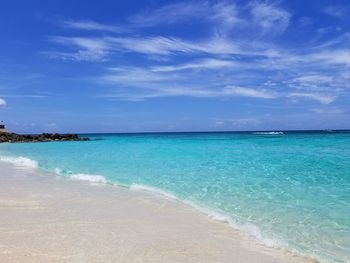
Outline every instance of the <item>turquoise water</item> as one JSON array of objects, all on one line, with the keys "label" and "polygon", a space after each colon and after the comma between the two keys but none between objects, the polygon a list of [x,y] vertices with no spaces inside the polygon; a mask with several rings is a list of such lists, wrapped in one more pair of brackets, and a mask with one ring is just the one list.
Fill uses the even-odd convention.
[{"label": "turquoise water", "polygon": [[10,160],[4,157],[25,157],[37,161],[40,168],[67,176],[129,186],[133,189],[144,189],[166,193],[202,209],[218,219],[225,219],[231,224],[254,236],[258,241],[270,246],[281,246],[315,258],[322,262],[350,262],[350,133],[346,132],[326,133],[318,132],[286,132],[282,134],[226,133],[132,134],[108,135],[88,135],[93,141],[83,142],[68,142],[5,144],[0,145],[0,160]]}]

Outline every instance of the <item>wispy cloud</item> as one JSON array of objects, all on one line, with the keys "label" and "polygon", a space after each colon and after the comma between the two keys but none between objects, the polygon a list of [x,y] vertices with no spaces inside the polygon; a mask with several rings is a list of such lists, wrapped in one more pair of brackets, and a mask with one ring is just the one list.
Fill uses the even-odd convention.
[{"label": "wispy cloud", "polygon": [[334,77],[329,75],[323,74],[304,74],[302,75],[297,77],[293,79],[288,81],[290,87],[293,87],[300,90],[300,89],[311,90],[318,90],[323,89],[329,87],[335,87],[337,82],[334,78]]},{"label": "wispy cloud", "polygon": [[6,106],[7,104],[5,100],[1,98],[0,99],[0,108],[2,106]]},{"label": "wispy cloud", "polygon": [[258,88],[252,88],[233,85],[226,85],[221,82],[209,82],[204,79],[197,82],[195,75],[189,72],[179,74],[173,73],[179,69],[169,68],[158,68],[158,70],[141,68],[132,68],[111,68],[110,72],[100,77],[98,80],[102,85],[111,85],[117,89],[104,97],[131,100],[143,100],[152,98],[167,97],[181,96],[201,98],[226,98],[241,97],[263,99],[272,99],[280,97],[275,91]]},{"label": "wispy cloud", "polygon": [[225,87],[220,89],[204,88],[180,86],[175,86],[169,85],[167,88],[167,86],[150,89],[144,89],[140,92],[116,92],[104,95],[99,97],[111,98],[123,100],[140,101],[148,99],[164,97],[183,97],[206,98],[228,98],[241,97],[261,99],[271,99],[275,98],[276,94],[267,91],[263,91],[255,89],[242,87]]},{"label": "wispy cloud", "polygon": [[159,72],[163,72],[180,71],[190,69],[200,70],[201,69],[211,69],[230,68],[237,67],[240,65],[234,61],[230,60],[212,59],[202,59],[200,60],[194,61],[189,63],[177,65],[163,66],[156,66],[152,68],[152,71]]},{"label": "wispy cloud", "polygon": [[347,17],[345,16],[349,14],[350,8],[347,6],[340,6],[332,5],[334,6],[329,6],[324,9],[324,12],[327,14],[338,18],[342,18]]},{"label": "wispy cloud", "polygon": [[348,49],[340,49],[336,50],[321,50],[320,52],[308,55],[304,58],[309,59],[315,61],[324,62],[330,64],[350,66],[350,50]]},{"label": "wispy cloud", "polygon": [[129,31],[124,27],[109,25],[105,24],[96,22],[91,20],[66,20],[62,22],[62,25],[69,28],[76,29],[91,31],[103,31],[119,33]]},{"label": "wispy cloud", "polygon": [[[310,99],[325,104],[329,104],[338,98],[343,91],[348,89],[350,58],[350,52],[347,45],[350,41],[349,33],[340,33],[334,38],[325,41],[319,38],[309,43],[291,47],[280,45],[277,39],[292,26],[292,13],[284,8],[279,1],[253,1],[244,5],[240,5],[227,1],[188,1],[165,5],[129,16],[123,26],[103,24],[90,20],[69,20],[64,22],[64,27],[85,31],[100,31],[104,34],[93,34],[81,36],[54,36],[49,39],[60,46],[60,50],[45,52],[48,56],[67,60],[114,63],[119,66],[106,69],[104,74],[94,77],[100,83],[122,87],[132,87],[134,91],[119,90],[111,95],[137,100],[168,96],[217,97],[247,97],[265,99]],[[205,35],[193,37],[180,33],[172,35],[151,32],[164,32],[163,27],[200,25],[208,29]],[[303,17],[302,21],[298,20],[298,27],[312,24],[309,17]],[[124,35],[120,30],[124,28],[133,30]],[[134,59],[122,60],[130,56]],[[162,58],[156,61],[153,57]]]},{"label": "wispy cloud", "polygon": [[110,68],[108,73],[103,75],[97,79],[98,81],[102,81],[102,83],[107,83],[118,84],[124,86],[133,86],[148,87],[148,85],[152,86],[152,85],[156,86],[157,83],[162,82],[167,82],[177,80],[180,78],[176,75],[171,75],[159,74],[146,69],[141,68],[129,67],[123,68]]},{"label": "wispy cloud", "polygon": [[346,113],[346,111],[340,108],[334,107],[330,108],[316,108],[312,109],[312,112],[319,114],[342,114]]},{"label": "wispy cloud", "polygon": [[146,27],[155,26],[161,24],[169,24],[180,23],[197,17],[197,18],[207,13],[208,6],[208,2],[183,2],[181,3],[169,4],[153,10],[149,10],[132,16],[129,19],[130,23],[135,26],[142,27]]},{"label": "wispy cloud", "polygon": [[51,38],[51,41],[61,44],[71,48],[76,48],[77,50],[73,52],[47,52],[43,53],[53,57],[60,58],[66,60],[68,59],[82,61],[95,61],[106,60],[110,54],[118,52],[131,52],[148,55],[172,55],[182,53],[187,53],[191,54],[200,53],[215,54],[215,55],[239,53],[240,52],[237,46],[232,42],[222,38],[214,38],[207,40],[194,42],[188,41],[173,37],[163,37],[159,36],[153,37],[134,38],[130,37],[103,37],[99,38],[77,37],[69,37],[57,36]]},{"label": "wispy cloud", "polygon": [[288,94],[288,97],[298,97],[310,99],[318,101],[323,104],[329,104],[333,102],[336,99],[334,95],[329,95],[313,93],[312,93],[295,92]]},{"label": "wispy cloud", "polygon": [[57,43],[62,44],[69,47],[73,47],[78,49],[73,52],[59,51],[46,51],[41,53],[53,58],[58,58],[64,60],[87,61],[104,61],[108,58],[110,48],[107,42],[102,39],[97,38],[77,37],[70,37],[57,36],[49,38],[51,41]]},{"label": "wispy cloud", "polygon": [[192,42],[190,41],[185,41],[179,38],[171,37],[163,37],[157,36],[159,37],[133,38],[120,38],[112,37],[105,39],[114,45],[119,49],[135,52],[143,54],[150,54],[167,55],[177,53],[196,53],[219,54],[232,54],[237,52],[237,48],[232,42],[225,39],[219,38],[213,38],[208,40]]},{"label": "wispy cloud", "polygon": [[278,97],[276,93],[270,90],[262,89],[259,90],[257,89],[242,87],[232,86],[228,86],[224,88],[223,93],[224,94],[228,96],[237,96],[248,97],[266,99],[271,99],[276,98]]},{"label": "wispy cloud", "polygon": [[254,20],[256,24],[257,24],[263,29],[264,33],[268,33],[279,34],[283,33],[287,28],[289,26],[290,18],[291,17],[290,13],[275,5],[266,1],[267,2],[255,2],[251,4],[251,12]]},{"label": "wispy cloud", "polygon": [[44,95],[24,94],[2,94],[1,96],[4,98],[29,98],[40,99],[48,97]]},{"label": "wispy cloud", "polygon": [[229,29],[235,24],[240,21],[235,3],[225,2],[214,3],[207,1],[187,1],[185,2],[175,3],[169,4],[153,10],[149,10],[132,16],[128,19],[132,27],[147,27],[162,26],[172,24],[180,24],[189,21],[193,22],[200,21],[205,21],[213,24],[210,26],[216,27],[220,26]]}]

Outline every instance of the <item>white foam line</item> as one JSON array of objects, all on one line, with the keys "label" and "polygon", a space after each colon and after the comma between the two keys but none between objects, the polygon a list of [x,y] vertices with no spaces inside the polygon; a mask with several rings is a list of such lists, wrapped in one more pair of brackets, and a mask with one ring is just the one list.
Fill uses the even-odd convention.
[{"label": "white foam line", "polygon": [[80,174],[74,174],[69,177],[70,179],[82,181],[86,181],[94,183],[99,183],[106,184],[107,182],[108,181],[104,177],[100,175],[96,175],[86,174],[78,173]]},{"label": "white foam line", "polygon": [[152,187],[140,184],[133,184],[128,188],[133,191],[145,191],[150,192],[157,195],[163,196],[163,197],[175,200],[179,200],[176,196],[172,194],[157,188]]}]

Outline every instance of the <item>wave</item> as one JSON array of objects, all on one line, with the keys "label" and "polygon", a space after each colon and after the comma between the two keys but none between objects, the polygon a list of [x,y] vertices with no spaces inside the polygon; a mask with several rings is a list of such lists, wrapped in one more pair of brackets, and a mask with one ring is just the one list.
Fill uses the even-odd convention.
[{"label": "wave", "polygon": [[284,133],[280,131],[272,131],[270,132],[254,132],[251,134],[260,135],[283,135]]},{"label": "wave", "polygon": [[39,166],[37,161],[24,157],[18,156],[20,157],[1,157],[0,155],[0,161],[3,162],[14,164],[16,167],[21,168],[37,169]]},{"label": "wave", "polygon": [[56,174],[60,176],[68,177],[70,179],[74,180],[85,181],[93,183],[98,183],[105,184],[109,183],[107,179],[104,176],[100,175],[91,174],[81,173],[73,173],[72,171],[68,171],[58,168],[56,168],[52,171]]},{"label": "wave", "polygon": [[80,174],[74,174],[68,177],[71,179],[75,180],[86,181],[94,183],[102,183],[104,184],[108,183],[105,177],[104,177],[100,175],[83,174],[79,173]]},{"label": "wave", "polygon": [[[100,175],[96,175],[79,173],[75,174],[71,172],[67,172],[61,169],[57,168],[56,167],[53,171],[55,174],[63,176],[68,174],[68,178],[75,180],[88,181],[94,183],[101,183],[105,184],[108,183],[107,179],[104,177]],[[16,168],[25,169],[38,169],[40,168],[38,162],[29,158],[20,156],[18,157],[8,157],[0,156],[0,162],[3,162],[10,163],[16,166]]]}]

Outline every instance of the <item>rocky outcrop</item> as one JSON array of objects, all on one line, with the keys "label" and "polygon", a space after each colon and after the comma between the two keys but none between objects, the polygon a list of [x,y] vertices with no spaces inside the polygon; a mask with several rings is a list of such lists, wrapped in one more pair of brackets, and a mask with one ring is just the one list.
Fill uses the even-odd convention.
[{"label": "rocky outcrop", "polygon": [[63,141],[86,141],[90,139],[88,138],[83,138],[79,137],[77,134],[60,134],[56,133],[54,134],[44,133],[40,135],[21,135],[14,133],[0,133],[0,143],[4,143],[7,142],[11,143],[20,142],[42,142]]}]

